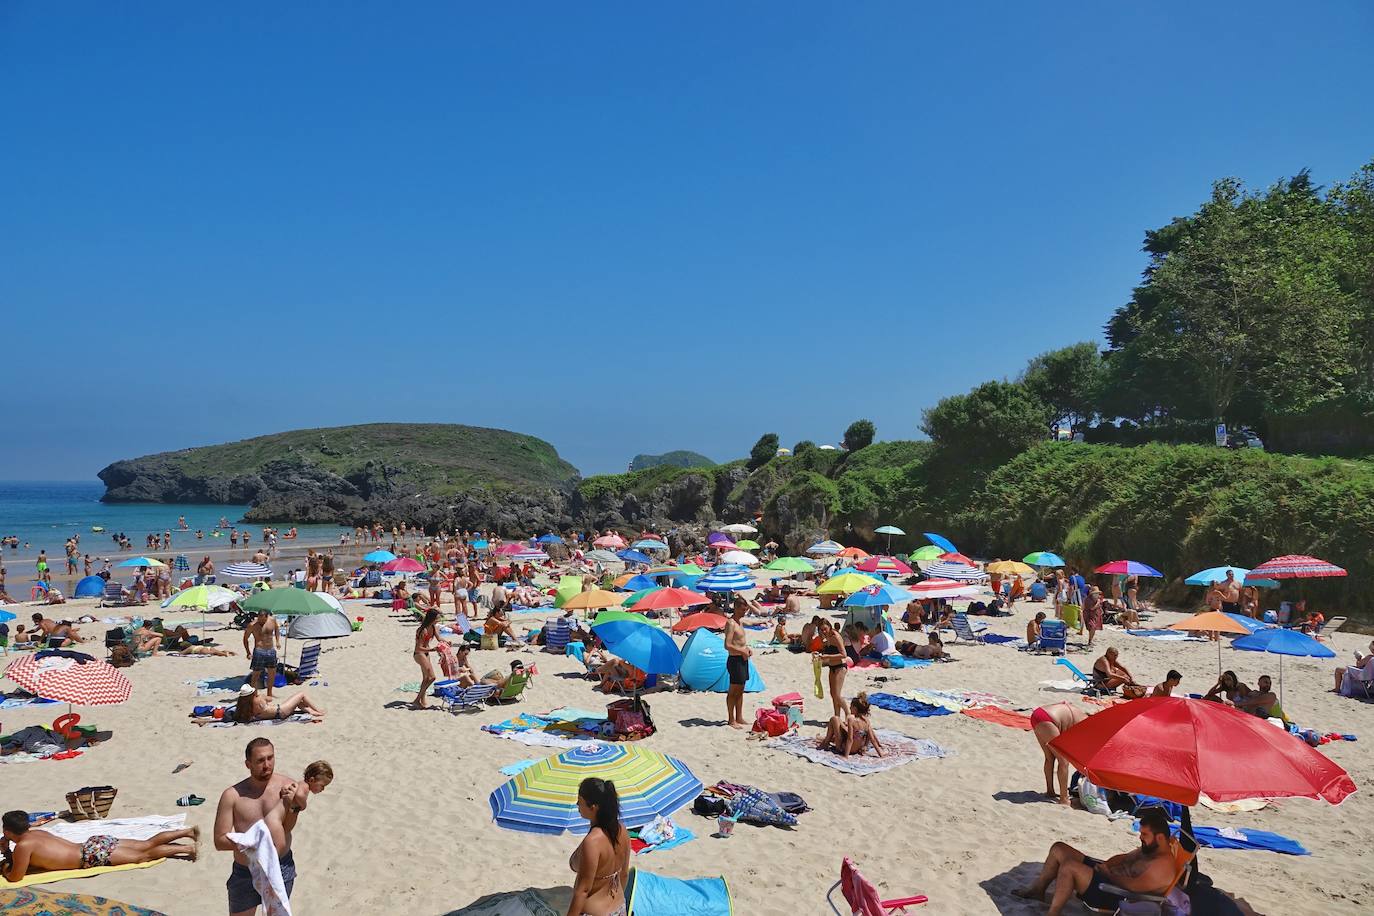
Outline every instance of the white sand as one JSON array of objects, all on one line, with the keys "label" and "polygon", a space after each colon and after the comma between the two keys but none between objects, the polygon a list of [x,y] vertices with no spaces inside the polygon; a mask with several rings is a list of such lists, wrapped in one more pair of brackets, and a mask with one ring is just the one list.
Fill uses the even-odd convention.
[{"label": "white sand", "polygon": [[[394,688],[419,676],[409,655],[414,625],[361,602],[350,602],[349,613],[368,617],[360,634],[326,643],[320,666],[329,686],[309,689],[329,713],[323,725],[207,729],[191,725],[185,714],[203,699],[184,681],[242,674],[243,658],[144,660],[128,671],[135,692],[124,706],[82,710],[85,721],[114,731],[114,738],[72,761],[0,766],[4,808],[63,809],[66,790],[108,782],[120,788],[112,816],[175,813],[174,799],[192,791],[210,800],[188,814],[206,832],[202,859],[56,885],[64,891],[99,894],[177,914],[223,913],[230,857],[209,844],[216,800],[224,788],[245,775],[241,755],[247,739],[264,734],[276,744],[279,770],[296,776],[317,757],[331,761],[338,779],[303,815],[295,835],[297,913],[447,913],[489,894],[534,887],[563,909],[570,899],[568,858],[576,839],[512,832],[491,823],[487,797],[504,779],[498,767],[554,752],[480,733],[480,724],[563,705],[598,708],[608,702],[584,680],[557,676],[577,669],[572,660],[539,653],[540,676],[519,705],[460,716],[387,707],[411,699]],[[875,709],[877,726],[937,740],[959,752],[952,760],[924,760],[866,778],[852,777],[766,748],[723,726],[723,695],[663,693],[650,698],[659,729],[648,746],[683,759],[707,785],[720,779],[801,793],[813,808],[792,831],[741,826],[730,840],[711,839],[714,824],[683,811],[679,816],[700,838],[684,846],[637,860],[647,870],[683,877],[724,874],[731,882],[739,915],[780,916],[829,912],[823,899],[847,854],[889,895],[928,894],[930,913],[1041,913],[1045,907],[1011,897],[1010,890],[1029,881],[1051,842],[1064,839],[1101,858],[1131,848],[1137,841],[1126,824],[1044,802],[1040,753],[1031,734],[957,716],[916,719]],[[1274,830],[1303,842],[1314,854],[1303,859],[1262,852],[1202,851],[1203,866],[1219,887],[1242,894],[1265,913],[1351,913],[1374,896],[1369,854],[1374,705],[1330,694],[1332,661],[1289,660],[1285,663],[1285,706],[1305,726],[1356,733],[1364,740],[1321,748],[1348,770],[1362,790],[1338,808],[1311,800],[1290,800],[1261,812],[1228,816],[1197,808],[1196,823]],[[1037,682],[1064,674],[1050,659],[992,645],[952,647],[957,662],[899,672],[851,671],[847,694],[872,685],[877,674],[896,678],[882,689],[961,688],[1002,693],[1026,709],[1063,696],[1040,692]],[[1185,673],[1184,690],[1203,692],[1216,678],[1216,649],[1209,643],[1161,643],[1108,630],[1099,645],[1116,644],[1129,668],[1152,683],[1173,666]],[[755,653],[768,690],[746,697],[746,716],[773,695],[796,690],[807,697],[808,733],[829,713],[829,700],[814,700],[809,657]],[[1277,668],[1277,658],[1225,649],[1222,662],[1248,682]],[[0,711],[4,732],[51,719],[62,708]],[[995,632],[1019,635],[1036,604],[994,623]],[[1334,640],[1342,664],[1369,639],[1343,633]],[[507,652],[474,652],[477,671],[508,664]],[[1079,650],[1070,656],[1085,670],[1095,657]],[[228,630],[219,637],[236,645],[242,634]],[[193,765],[173,775],[182,759]]]}]

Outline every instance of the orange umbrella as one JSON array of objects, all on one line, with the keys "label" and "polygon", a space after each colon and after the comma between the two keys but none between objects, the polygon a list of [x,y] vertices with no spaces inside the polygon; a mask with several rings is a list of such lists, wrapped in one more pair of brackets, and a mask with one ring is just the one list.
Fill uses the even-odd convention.
[{"label": "orange umbrella", "polygon": [[562,610],[590,610],[620,607],[625,597],[623,593],[612,592],[600,589],[592,589],[576,595],[566,601],[562,606]]},{"label": "orange umbrella", "polygon": [[[1224,613],[1216,611],[1207,611],[1169,626],[1168,629],[1190,632],[1220,632],[1242,635],[1248,635],[1250,630]],[[1221,643],[1218,639],[1218,672],[1221,673]]]},{"label": "orange umbrella", "polygon": [[838,556],[859,559],[866,559],[871,555],[867,552],[857,547],[847,547],[840,551]]}]

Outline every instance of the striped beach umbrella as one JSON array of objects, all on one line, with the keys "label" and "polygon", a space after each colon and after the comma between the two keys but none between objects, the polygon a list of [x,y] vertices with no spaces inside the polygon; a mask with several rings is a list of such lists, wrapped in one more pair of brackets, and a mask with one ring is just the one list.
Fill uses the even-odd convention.
[{"label": "striped beach umbrella", "polygon": [[541,550],[531,549],[524,549],[512,555],[511,559],[517,562],[542,562],[549,559],[549,555],[545,552]]},{"label": "striped beach umbrella", "polygon": [[593,546],[600,547],[616,550],[626,547],[626,542],[618,533],[609,533],[593,540]]},{"label": "striped beach umbrella", "polygon": [[978,582],[988,577],[985,573],[977,568],[963,563],[948,561],[939,561],[926,566],[924,571],[929,577],[951,579],[962,582]]},{"label": "striped beach umbrella", "polygon": [[1147,564],[1137,561],[1123,559],[1105,563],[1096,568],[1094,572],[1099,574],[1130,575],[1153,577],[1163,577],[1162,573]]},{"label": "striped beach umbrella", "polygon": [[906,564],[890,556],[872,556],[857,565],[855,569],[865,572],[875,572],[886,575],[908,575],[912,573],[912,569]]},{"label": "striped beach umbrella", "polygon": [[738,566],[726,564],[714,568],[699,580],[696,584],[697,589],[703,591],[742,591],[755,588],[756,584],[750,575]]},{"label": "striped beach umbrella", "polygon": [[603,563],[623,563],[623,560],[609,550],[599,548],[589,551],[586,555],[586,559]]},{"label": "striped beach umbrella", "polygon": [[83,653],[66,650],[45,650],[24,657],[12,663],[5,671],[6,677],[35,696],[79,706],[113,705],[127,701],[131,692],[131,683],[119,669]]},{"label": "striped beach umbrella", "polygon": [[631,545],[633,549],[642,551],[645,550],[667,550],[668,546],[665,542],[655,539],[647,538],[636,541]]},{"label": "striped beach umbrella", "polygon": [[806,553],[821,555],[834,555],[838,554],[844,549],[842,545],[832,540],[825,540],[814,544],[807,548]]},{"label": "striped beach umbrella", "polygon": [[219,570],[220,574],[235,578],[254,579],[270,579],[272,574],[271,568],[265,565],[251,562],[240,562],[227,565]]},{"label": "striped beach umbrella", "polygon": [[1250,571],[1250,577],[1258,579],[1317,578],[1324,577],[1343,577],[1347,575],[1346,570],[1328,562],[1314,557],[1303,555],[1287,555],[1273,558]]},{"label": "striped beach umbrella", "polygon": [[702,790],[702,782],[680,761],[636,744],[590,743],[545,759],[527,768],[494,791],[489,798],[494,822],[508,829],[547,834],[573,833],[585,834],[591,826],[577,811],[578,785],[590,777],[613,781],[619,794],[621,822],[630,829],[647,825],[660,815],[668,815],[692,801]]},{"label": "striped beach umbrella", "polygon": [[380,549],[369,552],[363,556],[363,561],[369,563],[385,563],[390,561],[396,559],[396,555],[389,551],[383,549]]}]

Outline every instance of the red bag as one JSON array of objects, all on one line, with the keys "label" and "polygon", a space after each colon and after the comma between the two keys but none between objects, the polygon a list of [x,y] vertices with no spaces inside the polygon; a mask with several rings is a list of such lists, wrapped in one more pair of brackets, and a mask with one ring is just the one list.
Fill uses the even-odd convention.
[{"label": "red bag", "polygon": [[771,737],[777,737],[787,732],[789,727],[787,716],[775,709],[769,708],[761,708],[756,711],[756,718],[752,731],[765,733]]}]

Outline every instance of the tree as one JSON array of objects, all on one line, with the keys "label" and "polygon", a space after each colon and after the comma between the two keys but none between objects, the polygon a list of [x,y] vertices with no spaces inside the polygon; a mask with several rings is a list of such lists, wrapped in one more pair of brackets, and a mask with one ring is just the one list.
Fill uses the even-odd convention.
[{"label": "tree", "polygon": [[1067,422],[1072,426],[1083,424],[1096,415],[1104,374],[1103,361],[1097,345],[1090,342],[1080,342],[1067,347],[1043,353],[1030,360],[1021,377],[1021,382],[1031,394],[1050,408],[1053,423]]},{"label": "tree", "polygon": [[865,419],[859,419],[850,424],[846,430],[843,437],[844,448],[851,453],[870,445],[876,436],[876,427],[872,421]]},{"label": "tree", "polygon": [[802,455],[809,451],[813,450],[817,447],[815,441],[809,440],[799,440],[793,447],[792,452],[794,457]]},{"label": "tree", "polygon": [[968,393],[944,398],[933,407],[924,411],[921,428],[945,454],[972,464],[991,465],[1000,464],[1032,445],[1047,438],[1051,409],[1032,395],[1023,384],[1001,381],[983,383]]},{"label": "tree", "polygon": [[762,435],[752,448],[747,466],[749,470],[754,470],[763,465],[776,456],[779,445],[779,436],[775,433],[767,433]]}]

